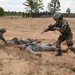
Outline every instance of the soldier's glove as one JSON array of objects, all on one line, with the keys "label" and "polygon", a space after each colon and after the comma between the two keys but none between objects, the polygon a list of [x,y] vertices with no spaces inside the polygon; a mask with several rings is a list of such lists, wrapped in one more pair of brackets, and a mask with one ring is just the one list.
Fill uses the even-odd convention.
[{"label": "soldier's glove", "polygon": [[23,45],[19,45],[18,47],[20,50],[24,50],[26,47],[24,43]]}]

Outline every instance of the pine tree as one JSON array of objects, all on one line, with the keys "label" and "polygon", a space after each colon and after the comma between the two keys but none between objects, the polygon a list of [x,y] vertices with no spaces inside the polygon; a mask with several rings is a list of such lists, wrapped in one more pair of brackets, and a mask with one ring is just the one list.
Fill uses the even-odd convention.
[{"label": "pine tree", "polygon": [[25,8],[27,12],[33,12],[34,8],[34,4],[33,0],[28,0],[22,4],[27,7],[25,7]]},{"label": "pine tree", "polygon": [[34,0],[34,12],[39,12],[40,8],[41,9],[43,10],[43,6],[44,8],[42,1],[44,0]]},{"label": "pine tree", "polygon": [[48,10],[52,13],[54,14],[55,12],[60,11],[59,7],[60,9],[60,4],[59,0],[50,0],[52,1],[48,3]]},{"label": "pine tree", "polygon": [[27,11],[31,13],[34,12],[39,12],[40,9],[43,9],[43,5],[42,1],[44,0],[25,0],[27,1],[22,4],[27,7],[25,8],[26,10]]}]

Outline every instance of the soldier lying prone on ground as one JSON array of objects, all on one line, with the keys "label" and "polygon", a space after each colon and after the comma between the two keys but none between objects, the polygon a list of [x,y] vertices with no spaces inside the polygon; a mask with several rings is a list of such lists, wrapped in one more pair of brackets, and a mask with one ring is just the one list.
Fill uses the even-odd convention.
[{"label": "soldier lying prone on ground", "polygon": [[10,45],[10,44],[15,45],[13,44],[18,45],[19,45],[31,43],[35,41],[38,42],[42,42],[37,40],[38,39],[34,39],[26,38],[27,39],[23,38],[15,38],[17,37],[10,39],[12,40],[7,40],[7,44]]},{"label": "soldier lying prone on ground", "polygon": [[[24,49],[35,55],[41,56],[41,53],[35,51],[54,51],[58,50],[54,47],[51,46],[55,45],[56,42],[48,43],[39,43],[33,42],[31,43],[20,45],[16,46],[20,48],[20,50],[23,50]],[[67,52],[68,50],[68,48],[63,50],[62,48],[62,52]]]},{"label": "soldier lying prone on ground", "polygon": [[[20,48],[20,50],[26,49],[26,50],[35,55],[41,56],[41,53],[35,51],[56,51],[56,48],[55,48],[51,46],[55,45],[56,42],[48,43],[40,43],[41,41],[36,40],[38,39],[29,39],[31,38],[24,39],[18,38],[14,38],[10,40],[7,40],[7,44],[10,44],[17,45],[18,48]],[[63,52],[67,52],[68,49],[64,49],[66,50],[62,50]]]}]

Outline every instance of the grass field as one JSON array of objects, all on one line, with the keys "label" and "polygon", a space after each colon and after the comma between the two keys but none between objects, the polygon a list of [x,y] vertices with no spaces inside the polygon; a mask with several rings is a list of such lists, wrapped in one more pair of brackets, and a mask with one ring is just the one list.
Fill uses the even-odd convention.
[{"label": "grass field", "polygon": [[[31,54],[26,51],[21,51],[17,48],[15,48],[12,46],[5,46],[3,42],[1,40],[0,42],[0,75],[75,75],[75,54],[74,54],[70,51],[67,52],[69,53],[63,53],[63,56],[57,57],[55,57],[56,52],[40,52],[42,53],[42,57],[39,57]],[[27,18],[15,17],[12,19],[9,17],[0,17],[0,28],[4,28],[3,27],[7,29],[7,31],[8,32],[4,33],[4,37],[8,40],[9,40],[15,37],[22,38],[31,38],[41,40],[43,42],[52,42],[56,41],[59,35],[59,32],[55,31],[53,31],[42,34],[40,33],[45,29],[46,29],[49,24],[52,24],[56,22],[51,18]],[[73,33],[73,37],[74,45],[75,47],[75,18],[65,18],[67,19],[69,23]],[[64,42],[62,45],[62,48],[66,48],[67,47]]]}]

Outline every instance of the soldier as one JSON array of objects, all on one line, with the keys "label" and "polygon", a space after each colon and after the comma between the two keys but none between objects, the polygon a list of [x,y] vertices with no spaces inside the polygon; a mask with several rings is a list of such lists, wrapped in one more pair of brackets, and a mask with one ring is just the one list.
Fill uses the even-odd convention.
[{"label": "soldier", "polygon": [[28,38],[27,39],[21,38],[15,38],[17,37],[10,39],[12,40],[7,40],[7,42],[8,46],[10,44],[14,44],[19,45],[31,43],[35,41],[37,42],[41,42],[36,39],[32,39]]},{"label": "soldier", "polygon": [[[14,44],[18,46],[17,47],[21,48],[19,49],[21,50],[25,49],[29,51],[31,53],[38,56],[42,56],[40,55],[42,54],[34,51],[56,51],[56,48],[50,46],[52,46],[56,44],[56,42],[48,43],[40,43],[41,41],[36,40],[38,39],[29,39],[31,38],[24,39],[18,38],[14,38],[10,40],[7,40],[7,44],[10,44],[14,45]],[[68,48],[64,50],[61,51],[66,52],[67,52]],[[16,47],[17,46],[15,46],[15,47]]]},{"label": "soldier", "polygon": [[56,56],[61,56],[62,54],[61,50],[61,46],[60,46],[62,42],[66,40],[68,48],[75,53],[75,48],[73,47],[73,43],[72,38],[73,40],[73,35],[71,31],[71,28],[70,28],[68,23],[62,15],[63,14],[57,13],[56,12],[53,16],[53,19],[57,22],[54,24],[54,28],[52,29],[57,30],[62,34],[60,35],[59,35],[56,46],[57,50],[57,52]]},{"label": "soldier", "polygon": [[3,43],[6,43],[6,41],[4,37],[3,38],[3,33],[7,32],[6,31],[6,29],[5,28],[1,28],[0,31],[0,39],[5,42]]},{"label": "soldier", "polygon": [[[16,46],[20,48],[20,50],[21,50],[25,49],[31,53],[38,56],[42,56],[40,55],[42,54],[35,51],[56,51],[56,48],[55,48],[51,46],[55,45],[56,42],[48,43],[41,43],[34,42],[30,43],[21,45]],[[61,51],[63,52],[67,52],[68,48],[63,50]]]}]

